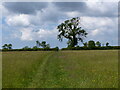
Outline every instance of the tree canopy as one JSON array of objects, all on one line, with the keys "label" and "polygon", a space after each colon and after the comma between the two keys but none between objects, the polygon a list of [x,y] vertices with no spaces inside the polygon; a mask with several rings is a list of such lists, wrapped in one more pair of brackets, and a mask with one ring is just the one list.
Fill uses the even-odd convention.
[{"label": "tree canopy", "polygon": [[12,44],[5,44],[1,47],[4,49],[12,49]]},{"label": "tree canopy", "polygon": [[85,38],[87,34],[88,34],[85,30],[80,27],[80,18],[78,17],[74,18],[73,18],[69,20],[64,21],[64,23],[62,23],[56,28],[60,31],[59,32],[58,38],[61,42],[63,39],[64,38],[68,39],[68,44],[67,42],[68,46],[73,47],[77,45],[78,44],[78,40],[79,41],[83,42],[84,36]]},{"label": "tree canopy", "polygon": [[94,48],[95,46],[95,42],[93,40],[89,40],[91,41],[88,41],[88,47],[90,48]]}]

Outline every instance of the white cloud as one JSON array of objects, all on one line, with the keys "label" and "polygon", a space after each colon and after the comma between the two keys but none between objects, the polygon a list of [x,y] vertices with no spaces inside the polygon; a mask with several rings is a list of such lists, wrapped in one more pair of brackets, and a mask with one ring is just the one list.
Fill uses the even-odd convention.
[{"label": "white cloud", "polygon": [[39,37],[40,38],[44,38],[55,37],[57,34],[57,30],[56,29],[54,30],[48,30],[40,29],[37,33]]},{"label": "white cloud", "polygon": [[76,17],[80,16],[80,13],[76,11],[72,11],[70,12],[66,12],[66,15],[69,17]]},{"label": "white cloud", "polygon": [[89,15],[91,15],[96,16],[94,15],[99,16],[105,16],[103,17],[107,16],[111,16],[109,17],[116,16],[117,18],[118,12],[118,3],[116,2],[102,2],[98,1],[100,2],[86,2],[86,4],[89,9],[87,13]]},{"label": "white cloud", "polygon": [[82,17],[81,20],[81,25],[88,33],[87,39],[85,40],[93,40],[103,42],[103,43],[107,41],[111,44],[115,44],[114,45],[118,42],[116,38],[118,38],[118,18],[116,17],[117,18],[105,17]]},{"label": "white cloud", "polygon": [[106,28],[110,27],[113,28],[117,27],[118,23],[118,21],[116,20],[118,20],[116,16],[116,18],[104,17],[81,17],[81,25],[85,28],[89,30],[93,30],[94,28],[94,30],[99,28],[108,27]]},{"label": "white cloud", "polygon": [[29,19],[29,15],[24,14],[20,14],[18,15],[12,16],[8,16],[6,19],[7,24],[13,26],[26,26],[30,25]]},{"label": "white cloud", "polygon": [[100,30],[98,29],[94,29],[96,30],[92,30],[91,33],[92,36],[96,36],[96,35],[100,34]]},{"label": "white cloud", "polygon": [[20,29],[21,34],[20,39],[26,41],[24,40],[29,41],[40,39],[43,40],[44,39],[51,38],[52,36],[52,38],[56,37],[57,33],[57,30],[56,29],[52,30],[48,30],[40,29],[37,31],[33,31],[33,28],[24,28]]},{"label": "white cloud", "polygon": [[20,39],[21,37],[21,40],[33,40],[33,38],[32,29],[30,28],[24,28],[20,30],[22,35],[21,35]]},{"label": "white cloud", "polygon": [[[92,10],[102,12],[102,13],[106,11],[107,11],[108,6],[107,8],[103,3],[99,2],[86,2],[87,6]],[[97,8],[94,8],[95,7]]]}]

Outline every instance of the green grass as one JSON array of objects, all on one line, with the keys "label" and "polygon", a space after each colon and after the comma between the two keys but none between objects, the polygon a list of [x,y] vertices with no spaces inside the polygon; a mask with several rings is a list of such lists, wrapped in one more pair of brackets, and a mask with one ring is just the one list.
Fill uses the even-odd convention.
[{"label": "green grass", "polygon": [[2,87],[2,52],[0,52],[0,90]]},{"label": "green grass", "polygon": [[27,86],[32,79],[36,73],[37,68],[44,62],[44,57],[45,57],[49,54],[53,52],[29,52],[25,51],[27,52],[3,52],[2,58],[3,58],[2,60],[3,64],[2,62],[3,69],[2,67],[3,71],[3,78],[2,76],[3,80],[3,88],[18,88]]},{"label": "green grass", "polygon": [[116,50],[85,50],[80,51],[69,51],[49,52],[33,51],[29,52],[3,52],[3,88],[30,88],[117,88],[118,86],[118,51]]}]

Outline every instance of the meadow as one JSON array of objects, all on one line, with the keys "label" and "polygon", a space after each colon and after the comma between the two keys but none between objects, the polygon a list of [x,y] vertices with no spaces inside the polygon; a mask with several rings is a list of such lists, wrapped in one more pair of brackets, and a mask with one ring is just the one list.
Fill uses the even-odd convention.
[{"label": "meadow", "polygon": [[82,50],[80,51],[31,51],[23,51],[3,52],[2,55],[2,67],[3,71],[2,73],[3,77],[2,78],[2,82],[3,88],[117,88],[118,86],[118,50]]},{"label": "meadow", "polygon": [[0,90],[2,87],[2,52],[0,52]]}]

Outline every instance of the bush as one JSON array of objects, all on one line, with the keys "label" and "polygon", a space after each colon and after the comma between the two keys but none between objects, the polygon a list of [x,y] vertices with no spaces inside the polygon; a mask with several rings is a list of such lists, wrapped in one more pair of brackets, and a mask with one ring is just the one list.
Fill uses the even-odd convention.
[{"label": "bush", "polygon": [[105,47],[107,46],[101,47],[95,47],[97,46],[90,48],[92,47],[83,47],[85,46],[81,47],[77,46],[78,47],[65,48],[60,49],[63,50],[107,50],[116,49],[120,49],[120,46],[109,46]]},{"label": "bush", "polygon": [[[78,47],[73,47],[63,48],[60,50],[111,50],[120,49],[120,46],[109,46],[105,47],[107,46],[101,47],[92,47],[94,48],[84,47],[85,46],[81,47],[77,46]],[[0,51],[59,51],[59,47],[51,48],[31,48],[27,47],[29,48],[15,49],[3,49]]]}]

